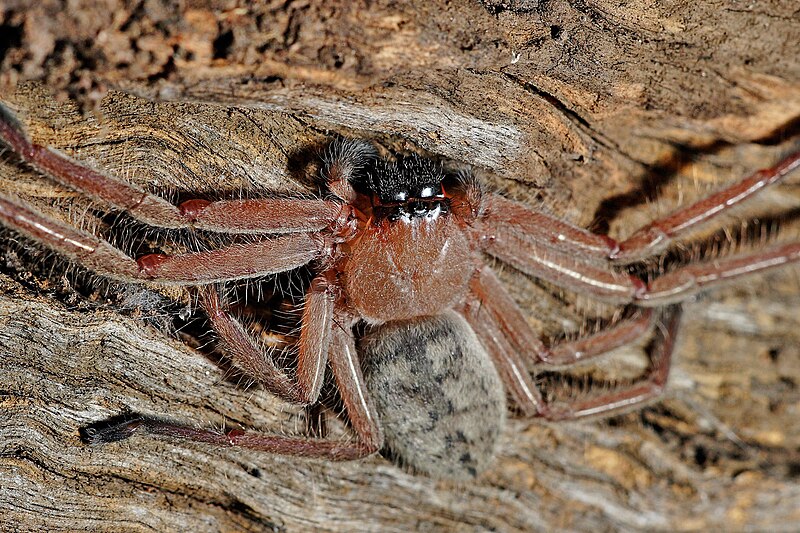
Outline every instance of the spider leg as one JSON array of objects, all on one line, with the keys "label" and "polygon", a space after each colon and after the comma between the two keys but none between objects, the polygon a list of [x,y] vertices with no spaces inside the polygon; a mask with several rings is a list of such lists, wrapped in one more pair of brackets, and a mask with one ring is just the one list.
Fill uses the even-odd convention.
[{"label": "spider leg", "polygon": [[[501,286],[502,294],[492,292],[499,283],[489,268],[485,266],[470,282],[470,295],[462,310],[463,315],[492,359],[507,390],[521,410],[528,416],[544,416],[545,412],[544,400],[532,379],[520,354],[528,354],[533,358],[538,357],[547,350],[539,339],[534,336],[527,325],[520,323],[525,320],[520,313],[513,313],[518,308]],[[498,296],[504,301],[506,296],[513,307],[511,312],[500,314],[497,307],[509,302],[495,300]]]},{"label": "spider leg", "polygon": [[265,198],[259,199],[224,200],[211,201],[203,200],[189,200],[178,205],[182,218],[181,225],[203,230],[224,233],[283,233],[320,231],[332,225],[343,213],[344,208],[340,203],[318,199],[287,198]]},{"label": "spider leg", "polygon": [[[284,198],[221,200],[217,201],[191,200],[181,203],[179,208],[185,224],[189,223],[196,228],[211,231],[234,233],[279,233],[319,231],[329,227],[338,220],[345,224],[349,211],[341,202],[316,199]],[[324,155],[325,163],[324,176],[329,190],[340,200],[347,202],[354,200],[355,193],[350,180],[371,158],[376,158],[377,154],[371,144],[365,141],[339,139],[330,145]]]},{"label": "spider leg", "polygon": [[481,244],[483,251],[493,256],[525,273],[577,292],[595,297],[611,303],[623,304],[632,302],[638,295],[646,290],[644,282],[624,272],[614,270],[608,263],[582,259],[578,253],[556,250],[539,242],[527,238],[518,225],[504,225],[496,227],[490,224],[483,224],[476,228],[479,233],[478,239]]},{"label": "spider leg", "polygon": [[618,250],[610,254],[611,258],[620,263],[630,263],[664,251],[672,240],[724,213],[731,208],[751,198],[760,191],[782,179],[800,167],[800,151],[788,156],[774,166],[757,172],[695,203],[679,209],[665,217],[654,221],[639,229],[619,244]]},{"label": "spider leg", "polygon": [[254,242],[231,245],[217,250],[170,255],[150,254],[135,260],[114,247],[106,241],[88,233],[73,228],[64,222],[50,218],[30,208],[21,199],[0,194],[0,223],[34,240],[100,274],[111,278],[138,281],[160,281],[176,284],[195,284],[237,279],[277,273],[303,266],[320,256],[325,245],[322,240],[306,233],[292,233]]},{"label": "spider leg", "polygon": [[592,258],[605,259],[618,251],[618,244],[614,239],[594,233],[553,216],[520,203],[495,194],[487,195],[484,215],[487,227],[500,228],[514,228],[528,239],[558,251],[580,253]]},{"label": "spider leg", "polygon": [[137,213],[143,221],[157,225],[171,227],[174,221],[181,218],[177,207],[160,198],[147,195],[143,190],[114,178],[106,176],[77,164],[62,154],[43,146],[30,142],[26,137],[17,121],[6,107],[0,105],[0,141],[5,144],[27,164],[64,185],[103,200],[123,210]]},{"label": "spider leg", "polygon": [[757,252],[734,255],[700,263],[687,265],[667,273],[656,278],[648,284],[647,290],[638,295],[635,304],[641,306],[659,306],[683,300],[692,295],[724,284],[728,282],[800,261],[800,242],[773,246]]},{"label": "spider leg", "polygon": [[519,353],[535,365],[562,366],[590,359],[630,343],[642,337],[651,330],[655,320],[655,313],[649,309],[642,309],[631,317],[619,321],[594,334],[570,341],[560,342],[549,347],[545,346],[529,325],[522,311],[489,267],[483,267],[471,282],[472,292],[482,308],[488,313],[515,353]]},{"label": "spider leg", "polygon": [[651,309],[645,308],[637,311],[634,315],[611,324],[599,332],[572,340],[555,343],[551,346],[548,354],[539,364],[551,366],[561,366],[568,365],[603,355],[612,350],[636,341],[652,330],[657,314]]},{"label": "spider leg", "polygon": [[235,365],[270,391],[287,401],[307,405],[317,401],[322,383],[329,350],[334,304],[333,296],[324,275],[319,275],[313,282],[306,295],[298,347],[296,382],[275,365],[269,353],[255,342],[251,335],[228,313],[216,287],[209,285],[198,288],[200,304],[211,320],[214,330],[223,343],[227,354]]},{"label": "spider leg", "polygon": [[613,269],[610,263],[582,259],[578,254],[559,251],[527,238],[515,227],[505,226],[483,235],[482,247],[485,252],[529,275],[548,281],[562,287],[614,304],[631,304],[650,307],[663,305],[679,301],[699,292],[713,288],[725,282],[800,261],[800,242],[773,246],[757,252],[741,254],[678,268],[647,283],[640,279],[623,271]]},{"label": "spider leg", "polygon": [[263,451],[270,453],[342,461],[351,460],[371,455],[379,450],[383,442],[382,432],[367,393],[356,354],[354,341],[349,329],[337,324],[331,332],[329,359],[332,371],[357,439],[353,441],[343,441],[276,435],[240,430],[218,431],[179,424],[152,417],[138,416],[121,420],[115,419],[83,428],[81,434],[84,441],[94,445],[126,439],[136,433],[141,433],[226,446],[230,446]]},{"label": "spider leg", "polygon": [[23,133],[18,123],[6,108],[0,104],[0,142],[6,145],[24,162],[62,185],[100,200],[121,211],[125,211],[146,224],[166,228],[177,228],[192,227],[208,231],[234,233],[281,233],[319,231],[333,224],[342,213],[342,205],[338,202],[315,199],[284,199],[278,198],[210,201],[202,200],[190,200],[177,206],[136,186],[109,175],[102,174],[82,165],[53,149],[30,142]]},{"label": "spider leg", "polygon": [[19,199],[0,194],[0,223],[32,239],[69,258],[77,261],[91,270],[100,274],[125,279],[136,279],[139,275],[139,266],[135,260],[114,247],[109,243],[95,236],[73,228],[64,222],[52,219],[28,208]]},{"label": "spider leg", "polygon": [[779,181],[800,167],[800,151],[788,156],[772,167],[761,170],[711,195],[640,228],[621,243],[609,237],[596,234],[553,216],[497,195],[489,195],[486,199],[482,216],[486,222],[486,227],[511,228],[537,243],[562,252],[578,252],[589,258],[600,259],[611,259],[618,263],[631,263],[664,251],[673,240],[724,213],[732,207],[750,199],[763,189]]},{"label": "spider leg", "polygon": [[367,390],[356,348],[352,328],[353,321],[341,315],[336,315],[334,321],[331,338],[330,361],[331,370],[342,400],[353,428],[361,442],[351,445],[356,447],[361,455],[368,455],[379,450],[384,441],[383,432],[368,390]]},{"label": "spider leg", "polygon": [[682,309],[679,305],[673,305],[664,308],[657,328],[650,355],[650,367],[642,378],[626,387],[584,400],[561,402],[549,404],[544,416],[551,420],[571,419],[619,412],[650,401],[659,398],[664,392],[668,379],[672,356],[679,327]]},{"label": "spider leg", "polygon": [[663,311],[663,317],[656,330],[649,371],[643,379],[626,388],[589,399],[570,403],[551,404],[545,401],[533,383],[519,355],[524,354],[541,364],[564,365],[599,355],[635,340],[651,329],[656,313],[647,309],[630,319],[621,321],[602,332],[582,339],[558,344],[549,349],[535,336],[519,308],[488,267],[484,267],[471,281],[471,296],[464,308],[464,315],[493,359],[507,388],[526,414],[552,420],[582,417],[617,411],[656,398],[663,392],[669,372],[670,360],[679,323],[681,311],[679,306],[668,306]]},{"label": "spider leg", "polygon": [[158,281],[181,285],[190,285],[249,278],[278,273],[298,268],[322,256],[325,246],[323,240],[307,233],[292,233],[248,243],[235,244],[215,250],[171,255],[161,254],[149,254],[136,259],[140,269],[139,277],[146,280]]},{"label": "spider leg", "polygon": [[533,361],[541,361],[550,358],[549,350],[534,332],[528,323],[522,311],[502,284],[490,267],[484,265],[473,278],[470,283],[471,294],[480,307],[479,311],[489,316],[496,323],[503,335],[513,346],[516,352]]}]

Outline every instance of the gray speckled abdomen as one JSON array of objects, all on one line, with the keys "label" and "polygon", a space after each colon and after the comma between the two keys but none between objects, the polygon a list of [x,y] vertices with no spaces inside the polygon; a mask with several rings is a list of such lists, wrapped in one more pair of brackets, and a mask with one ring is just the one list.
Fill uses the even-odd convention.
[{"label": "gray speckled abdomen", "polygon": [[401,465],[434,477],[466,480],[474,477],[489,465],[495,455],[499,438],[506,421],[506,403],[504,390],[496,369],[466,321],[453,311],[439,316],[386,324],[372,329],[361,341],[361,351],[367,388],[372,395],[384,432],[387,447]]}]

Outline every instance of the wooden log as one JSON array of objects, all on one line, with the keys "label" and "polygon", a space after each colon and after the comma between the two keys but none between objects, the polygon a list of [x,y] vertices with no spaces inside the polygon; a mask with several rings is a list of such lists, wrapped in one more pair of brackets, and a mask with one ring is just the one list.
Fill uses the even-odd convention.
[{"label": "wooden log", "polygon": [[[585,2],[376,2],[294,2],[230,8],[224,4],[187,8],[111,1],[105,10],[48,4],[4,11],[2,26],[13,37],[0,60],[1,95],[36,142],[57,147],[80,161],[171,197],[308,192],[317,170],[314,154],[334,133],[375,139],[392,148],[411,149],[475,168],[488,185],[582,225],[622,237],[654,217],[798,149],[800,65],[792,48],[800,36],[792,2],[679,6]],[[381,456],[350,463],[330,463],[141,437],[94,448],[80,442],[78,428],[127,411],[160,414],[201,425],[235,424],[290,433],[304,431],[305,414],[259,389],[244,387],[226,366],[192,349],[167,316],[192,303],[189,293],[107,284],[32,248],[4,231],[0,267],[0,530],[386,531],[791,530],[800,522],[800,315],[800,285],[795,267],[715,292],[688,304],[666,400],[612,419],[553,424],[511,417],[496,465],[472,484],[454,484],[407,473]],[[585,316],[610,312],[506,270],[501,276],[547,338],[580,329]],[[102,232],[106,221],[89,216],[97,206],[32,173],[7,155],[0,162],[0,186],[81,227]],[[731,248],[728,235],[746,234],[758,244],[763,231],[780,222],[779,239],[798,239],[797,178],[738,215],[767,221],[742,227],[736,218],[706,248]],[[586,371],[592,376],[624,378],[642,367],[642,347],[631,347]],[[332,434],[348,431],[334,420]]]}]

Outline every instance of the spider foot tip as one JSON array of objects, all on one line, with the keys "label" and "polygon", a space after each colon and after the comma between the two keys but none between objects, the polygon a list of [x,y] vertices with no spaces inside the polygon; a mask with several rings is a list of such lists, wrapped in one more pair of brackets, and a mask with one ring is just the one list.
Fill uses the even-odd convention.
[{"label": "spider foot tip", "polygon": [[124,440],[133,435],[143,422],[142,418],[138,417],[136,418],[117,418],[96,423],[80,428],[79,432],[81,440],[84,444],[95,445],[99,445]]}]

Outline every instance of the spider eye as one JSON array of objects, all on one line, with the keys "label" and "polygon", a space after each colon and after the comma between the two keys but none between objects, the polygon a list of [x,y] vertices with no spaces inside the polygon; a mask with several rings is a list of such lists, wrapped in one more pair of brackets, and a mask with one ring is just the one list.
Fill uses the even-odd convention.
[{"label": "spider eye", "polygon": [[428,198],[443,197],[444,193],[441,184],[426,184],[419,187],[416,192],[415,197],[418,198],[424,199]]},{"label": "spider eye", "polygon": [[434,196],[434,188],[431,186],[425,186],[420,189],[420,191],[418,197],[421,198],[429,198]]},{"label": "spider eye", "polygon": [[409,196],[407,191],[395,191],[391,197],[391,201],[400,202],[405,202],[408,198]]}]

